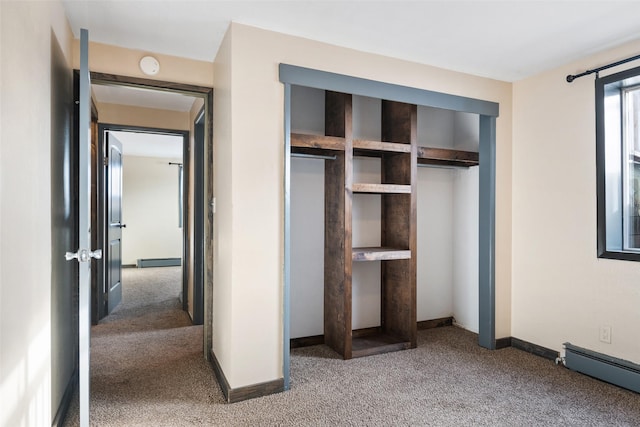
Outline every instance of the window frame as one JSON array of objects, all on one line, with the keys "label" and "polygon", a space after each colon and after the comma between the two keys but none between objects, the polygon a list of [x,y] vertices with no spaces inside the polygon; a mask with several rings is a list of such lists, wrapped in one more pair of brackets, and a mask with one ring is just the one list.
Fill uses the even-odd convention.
[{"label": "window frame", "polygon": [[[626,241],[624,234],[625,227],[624,220],[626,214],[622,213],[620,218],[621,238],[621,249],[607,249],[607,211],[606,207],[607,197],[606,187],[607,182],[606,177],[607,170],[606,165],[606,129],[605,92],[614,89],[619,89],[621,96],[624,90],[640,83],[640,67],[630,69],[603,77],[597,77],[595,81],[596,125],[596,169],[597,177],[596,181],[597,189],[597,254],[598,258],[612,259],[632,261],[640,261],[640,250],[626,250],[624,242]],[[622,181],[625,175],[624,170],[625,137],[623,100],[621,101],[619,113],[620,117],[620,167],[621,172],[619,180],[620,206],[624,208],[624,186]]]}]

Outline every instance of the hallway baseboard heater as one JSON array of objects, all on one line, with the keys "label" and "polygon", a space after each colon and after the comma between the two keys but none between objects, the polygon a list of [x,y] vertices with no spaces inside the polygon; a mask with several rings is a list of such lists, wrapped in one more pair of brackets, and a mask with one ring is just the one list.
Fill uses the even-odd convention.
[{"label": "hallway baseboard heater", "polygon": [[618,386],[640,393],[640,365],[617,358],[565,343],[565,352],[564,365],[570,369]]},{"label": "hallway baseboard heater", "polygon": [[181,258],[151,258],[149,259],[137,259],[137,268],[157,267],[180,266],[181,264]]}]

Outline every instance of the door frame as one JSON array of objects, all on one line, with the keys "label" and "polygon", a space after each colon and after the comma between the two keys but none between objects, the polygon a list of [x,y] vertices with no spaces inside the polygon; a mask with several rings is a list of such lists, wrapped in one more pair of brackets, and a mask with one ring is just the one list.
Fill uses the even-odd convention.
[{"label": "door frame", "polygon": [[203,290],[202,294],[204,307],[203,318],[203,352],[206,360],[210,360],[212,345],[211,328],[213,300],[213,248],[214,236],[212,203],[214,186],[212,164],[213,166],[213,88],[208,87],[160,80],[156,80],[98,72],[90,72],[91,84],[99,84],[135,87],[179,93],[204,99],[205,125],[204,152],[204,166],[201,177],[195,177],[202,179],[203,189],[206,195],[203,201],[204,205],[200,209],[205,218],[203,231],[200,235],[196,235],[196,241],[202,240],[202,244],[204,248],[203,261]]},{"label": "door frame", "polygon": [[[106,179],[107,175],[105,157],[107,147],[105,143],[105,133],[111,131],[119,131],[178,136],[182,138],[183,168],[186,177],[190,176],[189,153],[189,131],[159,128],[103,123],[99,123],[95,151],[96,158],[93,164],[96,169],[94,174],[97,181],[97,202],[96,207],[99,218],[105,218],[102,222],[96,222],[93,226],[97,240],[96,244],[103,248],[104,259],[107,260],[105,241],[104,237],[108,232],[108,226],[105,214],[107,196]],[[183,267],[182,281],[183,301],[183,309],[187,312],[188,304],[186,297],[188,290],[188,273],[190,269],[197,270],[197,264],[202,264],[203,259],[194,259],[194,266],[191,265],[188,251],[190,238],[188,231],[188,220],[190,211],[187,197],[183,197],[182,207],[183,211],[182,251]],[[107,276],[107,271],[104,266],[106,262],[102,261],[103,273],[97,275],[95,286],[92,286],[92,305],[97,310],[92,319],[95,325],[101,319],[108,315],[108,311],[105,296],[105,283]],[[183,195],[188,193],[189,182],[187,178],[182,184]],[[203,204],[194,204],[194,215]],[[202,229],[197,229],[194,234],[195,236],[204,234]],[[194,297],[194,313],[195,311],[196,301]],[[202,320],[198,323],[194,320],[194,324],[201,324]],[[201,305],[202,301],[197,304]]]}]

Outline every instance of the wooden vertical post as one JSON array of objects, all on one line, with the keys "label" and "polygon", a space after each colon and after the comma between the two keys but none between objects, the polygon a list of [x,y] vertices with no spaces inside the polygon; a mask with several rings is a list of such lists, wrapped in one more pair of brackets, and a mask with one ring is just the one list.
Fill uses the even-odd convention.
[{"label": "wooden vertical post", "polygon": [[417,109],[416,105],[387,101],[382,101],[382,141],[411,144],[411,153],[385,153],[382,158],[382,183],[387,184],[411,185],[411,194],[382,194],[382,246],[411,250],[410,259],[383,261],[381,269],[382,281],[382,300],[381,315],[383,332],[408,342],[412,348],[416,347],[416,263],[417,235],[416,231],[417,173]]},{"label": "wooden vertical post", "polygon": [[325,160],[325,239],[324,272],[325,287],[324,296],[324,329],[325,343],[347,359],[352,357],[351,333],[352,329],[352,315],[351,302],[352,296],[351,281],[352,259],[352,164],[353,160],[352,149],[352,95],[327,91],[325,95],[325,136],[345,137],[345,151],[336,153],[336,160]]}]

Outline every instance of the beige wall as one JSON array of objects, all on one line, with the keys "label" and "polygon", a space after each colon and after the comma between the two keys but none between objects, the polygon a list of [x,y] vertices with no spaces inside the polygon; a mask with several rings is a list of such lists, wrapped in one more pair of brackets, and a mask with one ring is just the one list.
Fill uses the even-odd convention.
[{"label": "beige wall", "polygon": [[182,228],[178,227],[179,216],[178,201],[179,188],[178,173],[178,167],[167,163],[172,162],[182,163],[182,158],[171,159],[156,157],[145,157],[125,155],[123,159],[123,185],[122,202],[123,222],[128,226],[122,230],[122,263],[126,265],[135,265],[138,259],[159,258],[182,258]]},{"label": "beige wall", "polygon": [[[133,49],[92,42],[89,45],[89,67],[92,72],[98,72],[157,80],[211,87],[213,83],[213,63],[166,55]],[[152,55],[157,58],[160,64],[160,71],[155,76],[148,76],[141,72],[139,65],[140,59],[147,55]],[[75,40],[73,46],[73,63],[75,68],[79,68],[79,41]],[[88,36],[91,40],[91,32]]]},{"label": "beige wall", "polygon": [[181,112],[125,105],[105,103],[97,103],[98,114],[100,123],[147,127],[175,130],[189,130],[189,112]]},{"label": "beige wall", "polygon": [[[559,351],[566,342],[640,363],[640,343],[638,332],[640,321],[640,263],[596,258],[596,223],[595,101],[593,76],[583,77],[570,84],[565,81],[565,76],[637,54],[640,41],[538,75],[514,84],[513,215],[513,292],[512,312],[513,336]],[[612,327],[612,344],[599,343],[599,328],[604,324]],[[609,70],[603,75],[636,65],[629,65]]]},{"label": "beige wall", "polygon": [[278,63],[285,63],[403,85],[498,102],[501,113],[497,121],[497,172],[496,297],[497,337],[510,336],[511,260],[511,84],[477,77],[347,49],[232,23],[216,61],[215,76],[216,104],[214,108],[215,146],[214,166],[216,181],[218,247],[214,287],[214,350],[232,388],[282,378],[283,201],[283,86],[278,79]]},{"label": "beige wall", "polygon": [[61,4],[57,2],[4,2],[0,3],[0,192],[2,199],[0,206],[0,338],[0,426],[49,425],[57,408],[52,408],[52,400],[59,401],[59,392],[66,384],[52,384],[51,301],[52,257],[64,254],[51,254],[51,148],[52,144],[51,123],[51,59],[52,37],[56,38],[70,64],[72,35]]}]

